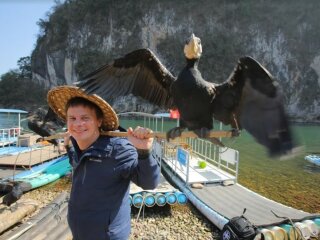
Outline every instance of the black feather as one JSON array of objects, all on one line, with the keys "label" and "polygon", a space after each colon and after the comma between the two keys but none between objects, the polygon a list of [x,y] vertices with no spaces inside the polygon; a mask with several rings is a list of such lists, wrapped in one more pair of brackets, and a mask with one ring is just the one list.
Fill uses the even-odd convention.
[{"label": "black feather", "polygon": [[147,49],[139,49],[113,61],[113,62],[102,67],[84,77],[84,78],[76,84],[85,90],[88,94],[95,93],[97,94],[112,104],[114,99],[119,96],[124,96],[131,93],[137,96],[139,96],[161,107],[169,108],[172,107],[173,100],[169,92],[170,86],[175,79],[171,73],[165,68],[151,50]]},{"label": "black feather", "polygon": [[[51,108],[50,107],[47,111],[41,108],[39,108],[33,113],[28,117],[28,127],[29,129],[42,137],[47,137],[56,134],[57,130],[61,128],[64,124],[62,120],[57,116]],[[48,141],[56,146],[58,145],[58,141],[55,139],[52,139]]]},{"label": "black feather", "polygon": [[232,126],[246,129],[260,144],[266,146],[272,156],[286,153],[292,149],[293,145],[291,133],[287,117],[283,105],[282,95],[277,83],[271,74],[261,65],[257,61],[250,57],[244,57],[240,59],[234,72],[226,82],[220,85],[216,86],[217,91],[217,95],[213,105],[214,118]]}]

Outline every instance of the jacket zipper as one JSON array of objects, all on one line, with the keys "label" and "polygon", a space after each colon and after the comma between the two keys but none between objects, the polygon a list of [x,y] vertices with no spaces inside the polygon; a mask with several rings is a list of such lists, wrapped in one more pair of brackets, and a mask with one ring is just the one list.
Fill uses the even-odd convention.
[{"label": "jacket zipper", "polygon": [[84,166],[84,172],[82,180],[82,184],[84,184],[84,182],[86,175],[86,169],[87,161],[85,161]]}]

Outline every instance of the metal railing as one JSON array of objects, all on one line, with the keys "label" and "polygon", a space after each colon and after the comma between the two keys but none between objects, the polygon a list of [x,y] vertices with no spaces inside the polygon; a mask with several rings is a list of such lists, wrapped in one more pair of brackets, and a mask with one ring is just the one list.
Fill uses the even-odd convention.
[{"label": "metal railing", "polygon": [[16,127],[14,128],[6,128],[0,129],[0,146],[2,147],[6,145],[9,145],[16,142],[19,135],[20,135],[21,129],[22,128]]},{"label": "metal railing", "polygon": [[238,178],[239,153],[235,150],[230,148],[225,148],[219,147],[206,140],[198,138],[194,139],[190,138],[187,138],[187,143],[191,146],[193,155],[195,154],[204,161],[212,164],[218,168],[224,170]]},{"label": "metal railing", "polygon": [[[234,181],[237,182],[238,174],[239,155],[238,151],[229,148],[227,149],[220,148],[210,142],[202,139],[196,138],[186,138],[184,141],[171,143],[164,140],[158,140],[154,147],[156,150],[156,154],[157,158],[165,159],[165,161],[169,164],[173,171],[175,173],[181,177],[187,184],[189,183],[191,168],[194,172],[198,170],[193,168],[190,165],[190,156],[195,157],[209,165],[210,164],[215,167],[215,170],[221,173],[225,173],[231,176]],[[181,154],[184,155],[181,162]]]}]

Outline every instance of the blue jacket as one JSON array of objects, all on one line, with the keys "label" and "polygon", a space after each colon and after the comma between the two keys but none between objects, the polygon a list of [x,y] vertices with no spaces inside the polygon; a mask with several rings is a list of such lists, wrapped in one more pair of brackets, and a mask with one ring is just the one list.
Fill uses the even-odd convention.
[{"label": "blue jacket", "polygon": [[131,226],[130,221],[129,188],[131,181],[144,189],[153,189],[159,184],[160,170],[158,164],[151,154],[138,154],[136,148],[125,138],[100,136],[95,143],[83,152],[81,152],[73,138],[72,140],[74,148],[68,151],[70,162],[73,167],[73,180],[69,203],[68,214],[68,222],[73,235],[73,240],[127,239],[129,238]]}]

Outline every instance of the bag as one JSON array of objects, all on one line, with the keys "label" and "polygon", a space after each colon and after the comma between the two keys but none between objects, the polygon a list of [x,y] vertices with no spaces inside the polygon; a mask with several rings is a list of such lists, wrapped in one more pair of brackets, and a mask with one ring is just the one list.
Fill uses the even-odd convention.
[{"label": "bag", "polygon": [[[240,216],[234,217],[231,219],[229,221],[223,228],[221,232],[220,239],[223,240],[253,240],[256,235],[256,228],[247,218],[242,215]],[[244,211],[245,212],[246,208]]]}]

